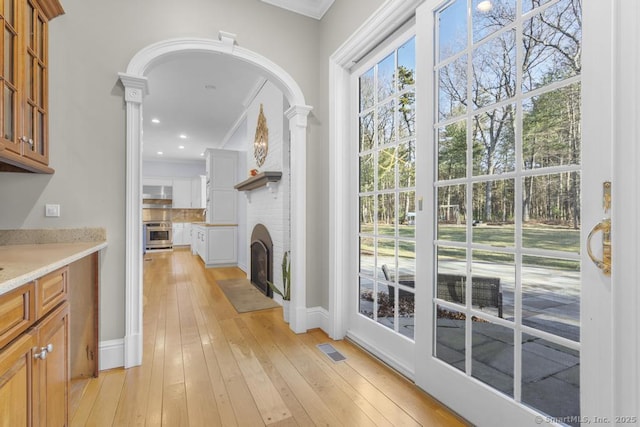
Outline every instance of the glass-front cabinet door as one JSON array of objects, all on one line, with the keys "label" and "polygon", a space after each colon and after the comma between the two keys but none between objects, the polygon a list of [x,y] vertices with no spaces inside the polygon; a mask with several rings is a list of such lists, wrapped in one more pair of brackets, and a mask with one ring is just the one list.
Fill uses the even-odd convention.
[{"label": "glass-front cabinet door", "polygon": [[48,21],[65,12],[57,0],[0,0],[0,18],[3,24],[2,41],[2,64],[0,68],[0,82],[3,100],[0,106],[0,170],[14,170],[23,169],[35,172],[53,173],[53,170],[47,167],[49,154],[48,133]]},{"label": "glass-front cabinet door", "polygon": [[2,5],[2,9],[0,18],[3,24],[2,41],[3,50],[0,82],[2,86],[2,91],[3,101],[0,107],[1,115],[0,125],[1,129],[0,148],[4,148],[19,154],[21,148],[20,141],[17,135],[18,101],[18,90],[17,55],[19,48],[19,36],[17,26],[17,18],[18,4],[19,0],[3,0]]},{"label": "glass-front cabinet door", "polygon": [[42,163],[48,163],[47,122],[47,96],[48,92],[47,85],[47,21],[44,15],[35,5],[34,0],[28,0],[26,4],[25,22],[26,48],[26,61],[24,69],[25,109],[24,113],[23,128],[24,155]]}]

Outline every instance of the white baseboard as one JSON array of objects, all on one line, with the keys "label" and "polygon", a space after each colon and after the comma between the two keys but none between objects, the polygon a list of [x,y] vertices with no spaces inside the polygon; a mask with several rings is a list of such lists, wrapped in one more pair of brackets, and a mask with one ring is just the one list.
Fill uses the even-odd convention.
[{"label": "white baseboard", "polygon": [[[124,339],[113,339],[115,340],[101,341],[99,344],[99,370],[106,370],[125,366],[125,360]],[[329,314],[327,310],[320,306],[307,309],[307,314],[306,325],[308,329],[321,328],[325,333],[329,334]],[[280,304],[282,304],[281,298],[273,298]]]},{"label": "white baseboard", "polygon": [[316,307],[307,308],[307,320],[306,325],[308,329],[312,329],[319,328],[329,335],[329,314],[327,310],[322,307],[318,306]]},{"label": "white baseboard", "polygon": [[346,337],[356,344],[394,369],[404,376],[414,381],[415,377],[415,372],[394,356],[384,352],[375,346],[369,344],[366,340],[350,331]]},{"label": "white baseboard", "polygon": [[116,340],[102,341],[99,344],[99,370],[106,370],[124,366],[124,339],[114,339]]}]

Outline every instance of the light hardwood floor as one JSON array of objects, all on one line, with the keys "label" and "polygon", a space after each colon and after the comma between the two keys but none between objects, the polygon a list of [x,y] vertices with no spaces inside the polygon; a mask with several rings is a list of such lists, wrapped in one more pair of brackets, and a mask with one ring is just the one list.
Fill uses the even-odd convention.
[{"label": "light hardwood floor", "polygon": [[[126,370],[118,369],[101,372],[98,378],[74,385],[71,412],[71,426],[266,426],[393,426],[457,426],[467,424],[405,379],[348,341],[331,341],[321,329],[298,335],[294,334],[283,321],[280,308],[240,314],[236,312],[217,285],[216,280],[246,276],[237,268],[205,269],[200,261],[187,250],[177,250],[173,252],[146,254],[144,267],[144,354],[142,366]],[[317,344],[329,342],[347,357],[346,361],[335,363],[317,349]]]}]

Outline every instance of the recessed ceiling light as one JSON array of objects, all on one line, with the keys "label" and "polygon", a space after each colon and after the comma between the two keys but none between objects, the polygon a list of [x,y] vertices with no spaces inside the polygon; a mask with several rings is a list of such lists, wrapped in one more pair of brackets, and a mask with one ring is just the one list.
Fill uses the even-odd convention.
[{"label": "recessed ceiling light", "polygon": [[163,152],[162,151],[158,151],[157,154],[159,155],[163,155]]},{"label": "recessed ceiling light", "polygon": [[180,134],[179,137],[181,139],[186,139],[187,137],[188,136],[184,134]]},{"label": "recessed ceiling light", "polygon": [[477,4],[477,10],[484,13],[489,12],[493,7],[492,2],[489,0],[484,0]]},{"label": "recessed ceiling light", "polygon": [[184,147],[186,146],[181,145],[177,148],[182,149],[186,148]]},{"label": "recessed ceiling light", "polygon": [[160,120],[156,118],[152,118],[151,121],[151,122],[155,124],[159,124],[160,122]]},{"label": "recessed ceiling light", "polygon": [[204,156],[204,152],[199,154],[201,155],[199,156]]}]

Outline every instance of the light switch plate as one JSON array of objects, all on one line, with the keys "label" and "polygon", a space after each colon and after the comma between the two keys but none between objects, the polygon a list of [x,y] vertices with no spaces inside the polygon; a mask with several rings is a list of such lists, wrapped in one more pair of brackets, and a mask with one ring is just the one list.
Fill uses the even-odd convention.
[{"label": "light switch plate", "polygon": [[60,217],[60,205],[58,204],[46,204],[45,207],[45,216],[48,217]]}]

